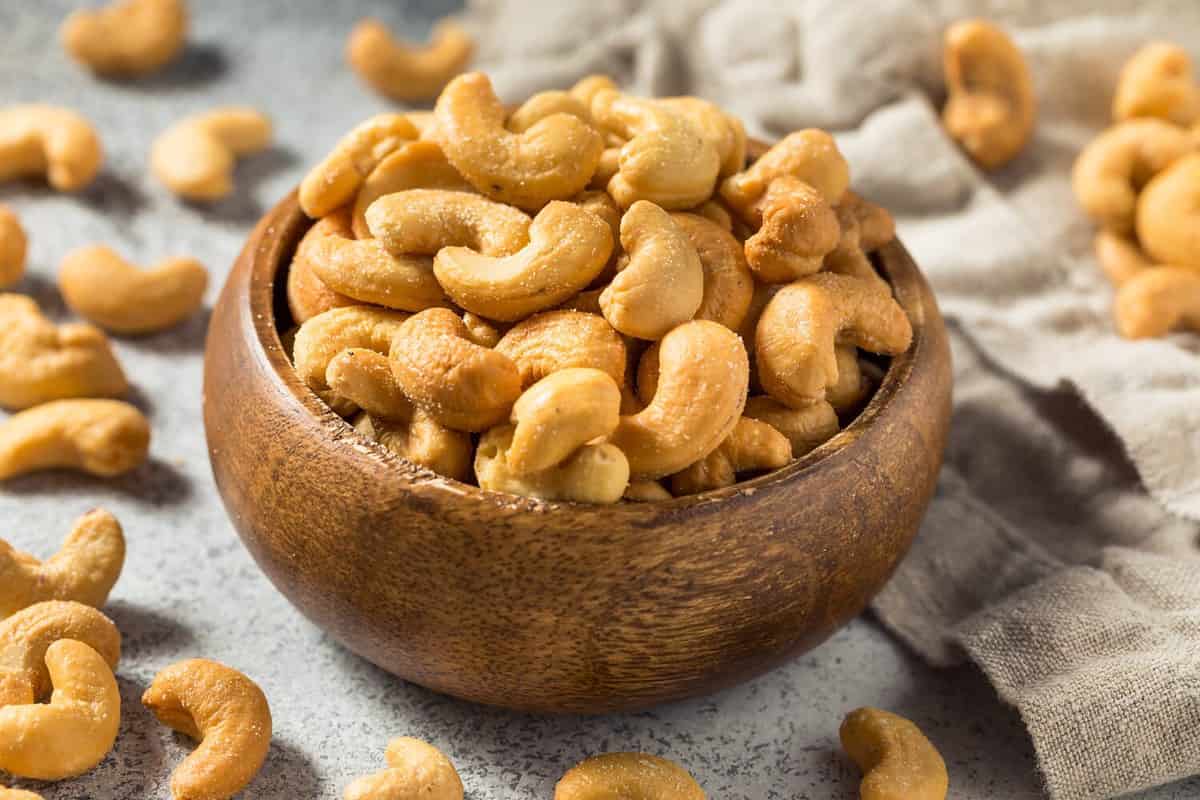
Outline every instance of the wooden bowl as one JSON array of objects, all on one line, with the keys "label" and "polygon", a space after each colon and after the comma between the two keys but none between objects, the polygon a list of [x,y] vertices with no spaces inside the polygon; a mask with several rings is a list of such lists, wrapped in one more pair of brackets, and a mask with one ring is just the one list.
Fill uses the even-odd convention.
[{"label": "wooden bowl", "polygon": [[724,490],[658,503],[597,506],[544,502],[480,490],[413,466],[356,433],[298,380],[281,346],[277,321],[289,319],[283,292],[290,255],[309,224],[292,194],[266,215],[251,235],[215,307],[206,350],[204,417],[215,479],[236,529],[266,575],[304,614],[355,652],[394,674],[437,691],[497,706],[536,711],[599,712],[632,709],[713,691],[750,678],[814,646],[863,610],[910,546],[935,487],[950,416],[951,372],[946,333],[933,295],[901,243],[884,246],[878,260],[914,326],[911,351],[891,361],[880,389],[859,417],[828,443],[788,467]]}]

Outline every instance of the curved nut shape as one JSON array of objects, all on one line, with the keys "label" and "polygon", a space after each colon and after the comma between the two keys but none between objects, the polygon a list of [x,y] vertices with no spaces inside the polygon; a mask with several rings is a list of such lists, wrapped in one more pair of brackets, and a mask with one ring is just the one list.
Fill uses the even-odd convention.
[{"label": "curved nut shape", "polygon": [[1114,307],[1114,315],[1118,330],[1122,336],[1131,339],[1161,337],[1174,330],[1183,329],[1200,332],[1200,273],[1186,268],[1167,266],[1146,270],[1131,277],[1118,289]]},{"label": "curved nut shape", "polygon": [[188,15],[184,0],[120,0],[108,6],[95,10],[78,10],[69,15],[60,28],[60,39],[64,48],[72,58],[97,74],[111,76],[138,76],[152,73],[174,60],[184,47],[188,28]]},{"label": "curved nut shape", "polygon": [[720,167],[720,158],[716,148],[700,128],[686,114],[667,108],[656,101],[628,96],[614,90],[601,90],[592,98],[591,113],[597,124],[627,140],[620,150],[618,171],[608,183],[608,191],[621,207],[628,208],[640,201],[648,201],[667,209],[686,209],[702,203],[711,196]]},{"label": "curved nut shape", "polygon": [[143,695],[142,702],[163,724],[200,742],[196,749],[176,768],[171,777],[172,796],[178,800],[226,800],[245,788],[261,768],[269,751],[272,734],[272,718],[266,697],[256,683],[237,670],[208,659],[193,659],[177,663],[159,672]]},{"label": "curved nut shape", "polygon": [[362,240],[371,236],[365,215],[367,208],[380,197],[409,189],[441,189],[455,191],[474,191],[472,187],[449,162],[438,145],[430,141],[417,141],[403,144],[381,161],[365,179],[355,198],[352,216],[353,233]]},{"label": "curved nut shape", "polygon": [[471,60],[476,46],[472,38],[460,25],[448,20],[440,21],[434,28],[429,44],[423,47],[414,47],[397,41],[386,26],[378,20],[369,18],[361,21],[354,28],[347,42],[346,61],[364,81],[384,96],[400,102],[414,102],[435,97],[452,78],[462,72]]},{"label": "curved nut shape", "polygon": [[656,502],[670,500],[673,496],[659,481],[651,480],[632,480],[626,490],[622,499],[632,502]]},{"label": "curved nut shape", "polygon": [[78,520],[57,554],[43,562],[14,550],[0,539],[0,619],[36,603],[49,600],[70,600],[98,608],[103,606],[122,569],[125,556],[125,541],[120,524],[112,514],[99,508],[87,513]]},{"label": "curved nut shape", "polygon": [[490,257],[514,254],[529,242],[530,218],[519,210],[472,193],[432,189],[413,189],[385,195],[368,206],[365,216],[370,233],[380,241],[387,250],[398,255],[435,255],[445,247],[468,247]]},{"label": "curved nut shape", "polygon": [[494,199],[529,210],[537,210],[551,200],[568,198],[585,188],[596,169],[603,147],[601,136],[592,126],[569,114],[555,114],[541,120],[525,131],[516,133],[505,128],[506,110],[494,94],[489,78],[481,73],[469,73],[455,78],[443,91],[436,104],[437,139],[451,163],[480,192]]},{"label": "curved nut shape", "polygon": [[873,252],[895,238],[895,223],[890,211],[870,201],[851,190],[847,190],[840,201],[839,208],[849,214],[857,223],[861,249],[867,253]]},{"label": "curved nut shape", "polygon": [[8,287],[20,281],[24,275],[27,250],[27,237],[17,215],[6,206],[0,204],[0,289]]},{"label": "curved nut shape", "polygon": [[739,119],[726,114],[716,104],[698,97],[683,96],[664,98],[656,101],[664,107],[681,114],[693,123],[703,136],[717,151],[720,165],[718,177],[723,178],[745,168],[747,138],[744,126]]},{"label": "curved nut shape", "polygon": [[393,338],[390,352],[393,374],[410,400],[427,411],[442,425],[460,431],[482,431],[506,419],[520,392],[520,376],[515,364],[502,353],[482,347],[471,341],[465,323],[449,309],[429,309],[409,318]]},{"label": "curved nut shape", "polygon": [[113,477],[134,469],[146,460],[151,435],[149,423],[136,407],[120,401],[96,399],[74,399],[53,401],[19,412],[0,424],[0,481],[35,471],[56,468],[74,469],[103,477]]},{"label": "curved nut shape", "polygon": [[622,496],[630,479],[629,464],[621,450],[609,443],[584,445],[554,467],[538,472],[519,474],[508,464],[508,454],[512,444],[514,425],[503,425],[488,430],[479,441],[474,462],[475,474],[480,487],[487,490],[543,499],[598,504],[616,503]]},{"label": "curved nut shape", "polygon": [[267,149],[272,139],[272,123],[267,117],[253,108],[237,106],[229,106],[190,116],[171,126],[156,138],[151,148],[150,165],[153,173],[167,189],[184,198],[201,201],[222,199],[233,191],[233,172],[236,159]]},{"label": "curved nut shape", "polygon": [[704,273],[697,251],[688,237],[663,209],[647,201],[639,201],[627,210],[621,221],[621,242],[629,259],[628,266],[618,274],[599,297],[604,316],[615,329],[630,336],[652,340],[659,339],[676,326],[693,318],[703,301]]},{"label": "curved nut shape", "polygon": [[451,299],[462,308],[487,318],[502,321],[516,321],[538,311],[558,305],[589,285],[607,264],[613,248],[613,239],[608,225],[595,213],[569,202],[553,201],[540,210],[529,229],[529,243],[519,251],[504,257],[492,257],[480,254],[467,247],[444,247],[434,258],[434,274]]},{"label": "curved nut shape", "polygon": [[720,227],[727,232],[733,233],[733,220],[729,212],[719,200],[710,200],[690,210],[690,213],[698,215],[707,219]]},{"label": "curved nut shape", "polygon": [[641,800],[705,800],[705,793],[691,775],[679,765],[666,759],[642,753],[623,752],[602,754],[588,758],[571,769],[560,779],[555,788],[554,800],[611,800],[615,798],[637,798]]},{"label": "curved nut shape", "polygon": [[146,334],[166,329],[194,314],[201,306],[208,283],[208,272],[201,263],[192,258],[176,258],[164,260],[148,270],[140,270],[106,246],[94,245],[75,249],[65,256],[59,268],[58,284],[66,304],[83,317],[110,331],[127,334]]},{"label": "curved nut shape", "polygon": [[725,179],[720,186],[721,197],[749,223],[757,224],[758,216],[752,206],[766,193],[772,181],[785,176],[799,179],[813,187],[832,205],[839,202],[849,186],[849,167],[831,135],[820,129],[805,129],[790,134],[770,148],[765,154],[744,170]]},{"label": "curved nut shape", "polygon": [[10,788],[0,786],[0,800],[44,800],[43,796],[30,791]]},{"label": "curved nut shape", "polygon": [[743,416],[728,437],[710,454],[671,477],[671,493],[676,496],[689,495],[731,486],[736,482],[739,473],[777,469],[789,463],[792,457],[792,446],[788,438],[768,423]]},{"label": "curved nut shape", "polygon": [[1121,70],[1113,100],[1112,111],[1114,119],[1118,121],[1138,117],[1155,117],[1183,126],[1191,125],[1200,119],[1200,88],[1195,81],[1191,59],[1186,50],[1170,42],[1151,42],[1140,49],[1127,61]]},{"label": "curved nut shape", "polygon": [[327,372],[330,362],[342,351],[353,348],[364,349],[386,354],[390,350],[392,338],[410,316],[404,313],[366,306],[350,306],[331,310],[311,318],[302,325],[296,335],[293,351],[293,362],[298,375],[311,389],[340,413],[353,410],[353,406],[347,407],[331,389],[327,382]]},{"label": "curved nut shape", "polygon": [[712,321],[692,321],[679,326],[663,338],[659,354],[660,376],[652,401],[641,412],[623,417],[610,440],[627,455],[633,476],[639,478],[658,478],[677,472],[712,452],[732,431],[742,413],[748,388],[749,366],[745,348],[736,333]]},{"label": "curved nut shape", "polygon": [[586,443],[610,435],[617,426],[620,414],[621,392],[618,383],[607,373],[591,368],[568,368],[548,375],[523,392],[512,408],[510,420],[516,427],[507,454],[507,464],[516,475],[546,470],[559,464]]},{"label": "curved nut shape", "polygon": [[848,414],[859,406],[870,392],[872,388],[870,381],[864,375],[859,363],[857,349],[852,345],[838,344],[834,347],[838,370],[838,381],[827,389],[825,400],[840,414]]},{"label": "curved nut shape", "polygon": [[516,133],[523,133],[545,118],[561,113],[575,117],[585,122],[590,122],[590,106],[577,96],[568,91],[553,90],[535,93],[510,115],[506,124],[508,129]]},{"label": "curved nut shape", "polygon": [[750,215],[760,220],[760,228],[745,241],[745,255],[748,266],[759,280],[766,283],[785,283],[819,271],[826,256],[838,246],[840,231],[837,215],[821,193],[800,179],[790,176],[782,176],[772,181],[767,190],[750,208]]},{"label": "curved nut shape", "polygon": [[25,705],[45,701],[54,686],[45,662],[46,651],[55,642],[66,638],[82,642],[97,652],[114,671],[121,653],[121,636],[114,623],[105,615],[93,607],[76,602],[55,600],[36,603],[14,613],[0,622],[0,707],[8,705]]},{"label": "curved nut shape", "polygon": [[369,349],[351,348],[342,351],[330,360],[326,370],[326,382],[334,395],[349,401],[367,414],[386,420],[406,420],[411,416],[413,408],[393,375],[389,358],[384,353]]},{"label": "curved nut shape", "polygon": [[451,761],[438,749],[420,740],[408,737],[398,737],[390,742],[387,749],[388,768],[378,773],[358,779],[348,786],[344,793],[344,800],[463,800],[463,784]]},{"label": "curved nut shape", "polygon": [[911,721],[885,711],[871,708],[860,708],[847,715],[840,728],[839,733],[843,749],[865,774],[859,789],[862,800],[945,800],[949,781],[944,761],[934,746]]},{"label": "curved nut shape", "polygon": [[863,244],[862,224],[855,208],[848,204],[842,202],[834,210],[840,233],[836,247],[824,257],[824,269],[828,272],[857,278],[866,282],[882,293],[891,295],[890,287],[877,271],[865,251]]},{"label": "curved nut shape", "polygon": [[790,441],[792,458],[800,458],[830,439],[839,432],[839,420],[836,411],[830,403],[823,401],[798,409],[790,408],[767,396],[758,396],[747,399],[744,417],[763,421],[782,434]]},{"label": "curved nut shape", "polygon": [[1138,238],[1146,252],[1156,261],[1200,271],[1200,154],[1194,153],[1181,158],[1155,177],[1146,185],[1138,199],[1136,223]]},{"label": "curved nut shape", "polygon": [[571,310],[553,310],[534,315],[511,328],[495,346],[495,350],[511,359],[518,368],[523,390],[554,372],[573,367],[593,368],[605,372],[619,384],[623,381],[626,365],[626,347],[620,335],[600,315]]},{"label": "curved nut shape", "polygon": [[387,156],[407,142],[418,139],[418,130],[404,114],[384,113],[372,117],[361,123],[340,139],[329,154],[306,174],[299,187],[298,197],[301,208],[310,218],[319,218],[329,214],[352,199],[365,180]]},{"label": "curved nut shape", "polygon": [[578,99],[590,110],[593,99],[602,90],[617,90],[618,86],[609,76],[600,74],[593,74],[584,77],[574,84],[568,92]]},{"label": "curved nut shape", "polygon": [[333,291],[316,275],[308,255],[315,242],[327,234],[327,230],[320,227],[320,221],[305,233],[298,245],[289,268],[286,288],[288,307],[294,322],[298,325],[319,314],[334,308],[355,305],[360,305],[359,301]]},{"label": "curved nut shape", "polygon": [[1138,194],[1149,180],[1195,148],[1195,140],[1188,132],[1163,121],[1154,119],[1136,119],[1120,123],[1101,133],[1081,151],[1073,167],[1072,178],[1073,191],[1084,211],[1103,227],[1124,234],[1133,232]]},{"label": "curved nut shape", "polygon": [[1036,100],[1029,68],[1021,52],[1006,33],[987,21],[977,19],[956,22],[944,32],[943,59],[948,98],[942,113],[943,123],[951,137],[958,141],[976,163],[986,169],[997,169],[1012,160],[1027,143],[1033,131],[1036,114]]},{"label": "curved nut shape", "polygon": [[379,443],[394,454],[451,479],[466,481],[471,475],[473,443],[469,434],[447,428],[436,421],[429,413],[417,407],[406,418],[379,418],[364,414],[354,427],[365,436]]},{"label": "curved nut shape", "polygon": [[103,161],[103,149],[95,129],[84,117],[69,109],[49,105],[32,104],[0,107],[0,181],[16,178],[44,175],[50,186],[58,191],[71,192],[81,189],[90,183],[98,172]]},{"label": "curved nut shape", "polygon": [[469,337],[471,341],[483,347],[494,348],[499,342],[503,334],[502,327],[473,313],[468,311],[461,316],[468,330]]},{"label": "curved nut shape", "polygon": [[839,370],[835,344],[839,341],[876,353],[896,355],[908,349],[912,340],[912,327],[904,311],[890,295],[880,292],[868,282],[845,276],[822,273],[792,283],[779,290],[764,309],[756,330],[756,363],[762,387],[773,397],[786,405],[797,408],[825,399],[827,389],[838,384]]},{"label": "curved nut shape", "polygon": [[749,308],[754,290],[754,280],[747,265],[743,247],[727,228],[705,217],[692,213],[675,212],[670,216],[695,249],[703,271],[703,293],[701,303],[695,314],[695,319],[714,321],[736,331],[742,323]]},{"label": "curved nut shape", "polygon": [[1102,230],[1094,238],[1094,253],[1099,264],[1113,285],[1119,287],[1136,275],[1158,265],[1150,261],[1136,242],[1112,231]]}]

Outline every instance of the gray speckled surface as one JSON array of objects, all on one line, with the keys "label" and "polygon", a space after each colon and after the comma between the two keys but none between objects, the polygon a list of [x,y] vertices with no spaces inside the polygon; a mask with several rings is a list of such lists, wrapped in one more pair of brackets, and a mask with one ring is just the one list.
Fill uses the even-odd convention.
[{"label": "gray speckled surface", "polygon": [[[200,391],[205,314],[166,334],[118,343],[119,351],[156,432],[151,463],[114,483],[60,474],[17,480],[0,488],[0,536],[42,556],[53,551],[79,513],[100,504],[114,511],[125,525],[130,555],[108,610],[125,635],[125,654],[118,674],[124,703],[121,734],[114,752],[88,776],[54,785],[19,783],[54,800],[167,798],[169,773],[190,745],[155,722],[138,700],[156,670],[180,658],[202,655],[233,664],[260,682],[272,702],[276,734],[267,765],[244,796],[258,798],[335,798],[352,777],[381,768],[386,740],[401,733],[425,738],[444,749],[458,765],[470,798],[549,798],[558,775],[586,754],[626,748],[658,753],[685,763],[715,799],[854,797],[858,774],[838,751],[836,729],[843,712],[865,703],[889,708],[918,722],[942,749],[950,769],[953,798],[1039,798],[1032,756],[1020,724],[972,667],[940,672],[924,667],[869,620],[857,620],[815,651],[737,690],[644,713],[594,718],[525,716],[476,707],[398,681],[344,650],[299,615],[264,579],[234,535],[211,480],[200,419]],[[180,252],[201,257],[214,273],[210,302],[253,222],[351,122],[388,106],[359,85],[342,64],[342,39],[355,19],[371,12],[420,37],[442,3],[405,8],[382,2],[195,0],[192,43],[184,60],[159,76],[129,84],[99,82],[70,64],[54,41],[55,27],[74,2],[0,0],[0,104],[36,100],[72,105],[98,123],[109,155],[104,175],[80,197],[62,197],[30,185],[0,185],[0,200],[17,208],[32,236],[30,275],[17,289],[35,295],[54,316],[67,317],[52,285],[58,260],[70,247],[101,240],[142,261]],[[144,167],[150,141],[157,131],[185,112],[231,102],[257,104],[277,120],[277,147],[238,168],[239,196],[210,208],[180,205],[151,180]],[[1143,795],[1156,800],[1197,797],[1200,787],[1195,781]]]}]

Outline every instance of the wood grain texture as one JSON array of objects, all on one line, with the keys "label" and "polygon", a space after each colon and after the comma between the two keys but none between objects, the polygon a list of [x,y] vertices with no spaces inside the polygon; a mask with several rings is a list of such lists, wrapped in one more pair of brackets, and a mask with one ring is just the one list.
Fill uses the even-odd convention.
[{"label": "wood grain texture", "polygon": [[935,488],[950,417],[951,371],[946,331],[929,287],[899,241],[882,248],[879,261],[914,325],[911,351],[892,360],[881,387],[861,415],[834,439],[788,467],[727,489],[660,503],[600,507],[541,501],[479,490],[414,467],[356,433],[300,382],[283,352],[276,325],[287,313],[282,291],[291,254],[309,224],[292,194],[258,223],[229,278],[214,312],[206,350],[204,416],[214,476],[234,525],[263,571],[303,613],[355,652],[398,676],[441,692],[488,704],[533,711],[598,712],[632,709],[710,692],[750,678],[818,644],[863,609],[908,549]]}]

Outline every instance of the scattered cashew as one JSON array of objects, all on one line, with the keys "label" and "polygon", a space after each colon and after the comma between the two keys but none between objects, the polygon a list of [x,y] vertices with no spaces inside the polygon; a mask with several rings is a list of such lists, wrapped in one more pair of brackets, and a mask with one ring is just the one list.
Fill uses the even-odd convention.
[{"label": "scattered cashew", "polygon": [[601,136],[590,124],[568,114],[555,114],[541,120],[525,131],[516,133],[505,128],[506,110],[494,94],[490,80],[481,73],[469,73],[453,79],[436,102],[437,140],[449,160],[476,189],[491,198],[529,210],[537,210],[551,200],[568,198],[585,188],[594,173],[603,148]]},{"label": "scattered cashew", "polygon": [[1179,159],[1148,182],[1137,200],[1136,227],[1139,241],[1149,256],[1159,262],[1200,271],[1200,153],[1193,153]]},{"label": "scattered cashew", "polygon": [[633,502],[657,502],[671,500],[673,496],[658,480],[633,480],[628,484],[622,499]]},{"label": "scattered cashew", "polygon": [[555,787],[554,800],[612,800],[616,798],[636,798],[640,800],[705,800],[706,795],[694,778],[681,766],[664,758],[642,753],[622,752],[597,755],[584,760],[565,773]]},{"label": "scattered cashew", "polygon": [[503,256],[515,253],[529,242],[530,217],[517,209],[472,193],[433,189],[412,189],[385,195],[368,206],[365,216],[370,233],[380,241],[387,250],[398,255],[436,255],[442,248],[452,246],[469,247],[487,256]]},{"label": "scattered cashew", "polygon": [[0,481],[35,471],[56,468],[76,469],[103,477],[113,477],[132,470],[146,460],[150,439],[150,426],[138,408],[120,401],[97,399],[55,400],[20,412],[0,424]]},{"label": "scattered cashew", "polygon": [[51,677],[46,667],[45,654],[51,644],[64,638],[81,642],[98,652],[111,669],[115,670],[121,654],[121,635],[113,622],[96,608],[76,602],[53,600],[37,603],[15,612],[0,622],[0,707],[11,705],[25,705],[46,701],[53,687]]},{"label": "scattered cashew", "polygon": [[383,113],[365,120],[340,139],[329,154],[306,174],[299,187],[298,196],[300,208],[313,219],[325,216],[351,200],[367,178],[387,156],[407,142],[418,139],[417,127],[404,115],[395,113]]},{"label": "scattered cashew", "polygon": [[189,317],[200,308],[208,282],[208,273],[201,263],[192,258],[173,258],[162,261],[148,270],[140,270],[106,246],[94,245],[75,249],[66,255],[60,265],[58,284],[66,304],[83,317],[110,331],[128,334],[143,334],[163,330]]},{"label": "scattered cashew", "polygon": [[1118,121],[1140,117],[1159,118],[1179,125],[1188,126],[1200,119],[1200,86],[1195,82],[1191,59],[1186,50],[1174,44],[1166,42],[1151,42],[1140,49],[1124,64],[1119,77],[1112,105],[1113,118]]},{"label": "scattered cashew", "polygon": [[957,21],[944,34],[943,59],[948,98],[942,113],[943,122],[948,132],[980,166],[986,169],[996,169],[1011,161],[1029,141],[1035,124],[1036,100],[1029,68],[1021,52],[1005,32],[984,19]]},{"label": "scattered cashew", "polygon": [[190,200],[207,201],[223,198],[233,191],[233,172],[236,158],[260,152],[269,146],[272,136],[272,124],[268,118],[253,108],[230,105],[190,116],[174,124],[157,137],[152,146],[150,162],[152,172],[171,192]]},{"label": "scattered cashew", "polygon": [[888,712],[872,708],[860,708],[848,714],[840,727],[839,735],[843,748],[864,774],[860,789],[861,800],[944,800],[947,794],[949,781],[945,763],[935,747],[911,721]]},{"label": "scattered cashew", "polygon": [[1146,255],[1135,241],[1108,230],[1101,230],[1096,235],[1094,241],[1094,253],[1099,264],[1113,285],[1119,287],[1135,275],[1156,266]]},{"label": "scattered cashew", "polygon": [[90,183],[98,172],[103,161],[102,146],[94,127],[83,117],[70,109],[50,105],[31,104],[0,107],[0,181],[16,178],[44,175],[50,186],[59,191],[72,192],[81,189]]},{"label": "scattered cashew", "polygon": [[559,464],[585,443],[610,435],[617,426],[620,414],[621,394],[618,384],[605,372],[591,368],[567,368],[548,375],[523,392],[512,408],[510,421],[516,426],[507,453],[507,464],[511,471],[519,475],[546,470]]},{"label": "scattered cashew", "polygon": [[16,214],[6,206],[0,204],[0,289],[6,288],[20,281],[24,274],[27,249],[27,237]]},{"label": "scattered cashew", "polygon": [[393,374],[411,401],[427,411],[441,424],[454,430],[483,431],[505,419],[520,393],[521,379],[516,365],[504,353],[481,347],[470,340],[466,325],[449,309],[435,308],[416,314],[402,325],[392,340],[390,353]]},{"label": "scattered cashew", "polygon": [[726,439],[711,453],[671,477],[671,493],[676,496],[689,495],[731,486],[736,482],[739,473],[777,469],[789,463],[792,457],[792,446],[789,439],[767,422],[742,416]]},{"label": "scattered cashew", "polygon": [[1160,337],[1174,330],[1183,329],[1200,332],[1200,272],[1187,268],[1172,266],[1163,266],[1143,271],[1129,278],[1118,288],[1114,308],[1114,315],[1119,333],[1129,339]]},{"label": "scattered cashew", "polygon": [[361,21],[355,26],[347,42],[346,59],[358,75],[375,90],[389,98],[401,102],[413,102],[432,98],[470,63],[476,45],[471,36],[454,21],[444,20],[435,25],[429,45],[422,47],[414,47],[397,41],[382,22],[369,18]]},{"label": "scattered cashew", "polygon": [[569,114],[585,122],[590,122],[590,107],[578,97],[566,91],[552,90],[534,94],[510,115],[506,124],[509,130],[521,134],[543,119],[559,113]]},{"label": "scattered cashew", "polygon": [[656,101],[663,106],[681,114],[692,122],[703,136],[717,151],[720,165],[718,178],[722,178],[744,169],[746,156],[746,133],[741,121],[723,112],[716,104],[698,97],[685,96],[665,98]]},{"label": "scattered cashew", "polygon": [[715,321],[733,330],[739,329],[749,308],[754,290],[754,280],[747,265],[743,247],[736,238],[718,223],[694,213],[675,212],[670,216],[695,249],[703,271],[704,280],[702,300],[694,318]]},{"label": "scattered cashew", "polygon": [[745,256],[749,268],[760,281],[767,283],[785,283],[820,271],[826,255],[838,246],[840,230],[836,213],[820,192],[800,179],[784,175],[773,180],[763,195],[748,209],[748,215],[761,221],[760,228],[745,241]]},{"label": "scattered cashew", "polygon": [[452,763],[440,750],[425,742],[409,737],[398,737],[389,743],[386,754],[388,768],[378,773],[357,779],[346,788],[343,800],[463,800],[463,784]]},{"label": "scattered cashew", "polygon": [[495,346],[495,350],[511,359],[518,368],[522,387],[527,388],[553,372],[573,367],[593,368],[605,372],[619,384],[623,381],[626,364],[626,347],[619,334],[600,315],[570,310],[553,310],[534,315],[511,328]]},{"label": "scattered cashew", "polygon": [[442,426],[426,411],[417,406],[404,418],[379,418],[366,414],[354,426],[360,433],[379,443],[392,453],[446,477],[461,481],[469,479],[472,466],[472,442],[469,434]]},{"label": "scattered cashew", "polygon": [[353,412],[355,406],[337,395],[327,383],[327,372],[330,362],[342,351],[353,348],[360,348],[386,354],[390,349],[392,338],[409,315],[401,312],[366,306],[351,306],[332,309],[309,319],[300,328],[296,335],[293,351],[293,362],[298,375],[316,394],[343,416]]},{"label": "scattered cashew", "polygon": [[790,134],[770,148],[765,154],[744,170],[726,178],[720,186],[721,197],[749,223],[757,224],[757,215],[752,207],[767,191],[772,181],[785,176],[799,179],[816,189],[830,205],[839,203],[849,185],[849,167],[831,135],[819,129],[805,129]]},{"label": "scattered cashew", "polygon": [[237,670],[208,659],[190,659],[170,666],[159,672],[143,695],[142,702],[165,725],[198,741],[199,745],[174,771],[171,778],[172,796],[178,800],[226,800],[246,787],[261,768],[269,751],[272,734],[272,719],[267,700],[259,686]]},{"label": "scattered cashew", "polygon": [[819,401],[799,409],[790,408],[767,396],[754,396],[747,400],[743,417],[760,420],[767,423],[786,437],[791,445],[791,454],[793,458],[801,457],[833,437],[839,430],[839,421],[836,411],[829,402]]},{"label": "scattered cashew", "polygon": [[325,380],[333,394],[350,402],[367,414],[387,420],[404,420],[411,416],[413,409],[393,375],[389,358],[383,352],[362,348],[350,348],[340,352],[330,360],[326,369]]},{"label": "scattered cashew", "polygon": [[288,306],[294,322],[300,324],[317,315],[334,308],[361,304],[352,298],[339,294],[328,287],[315,273],[308,253],[315,241],[327,234],[319,222],[305,233],[297,247],[288,271],[286,290]]},{"label": "scattered cashew", "polygon": [[371,235],[365,217],[366,209],[377,199],[388,194],[411,189],[442,189],[456,191],[474,191],[471,186],[448,161],[438,144],[430,141],[416,141],[403,144],[381,161],[366,178],[357,193],[352,214],[353,235],[363,240]]},{"label": "scattered cashew", "polygon": [[599,504],[615,503],[621,498],[629,481],[630,469],[628,461],[620,449],[609,443],[585,444],[555,466],[543,471],[519,474],[508,464],[508,454],[512,445],[514,425],[502,425],[490,429],[480,438],[475,457],[475,472],[479,485],[483,489],[549,500],[557,500]]},{"label": "scattered cashew", "polygon": [[175,59],[184,47],[188,28],[188,14],[184,0],[119,0],[108,6],[95,10],[77,10],[67,17],[60,30],[60,39],[64,48],[71,57],[97,74],[113,76],[138,76],[152,73]]},{"label": "scattered cashew", "polygon": [[43,796],[30,791],[10,788],[0,786],[0,800],[44,800]]}]

